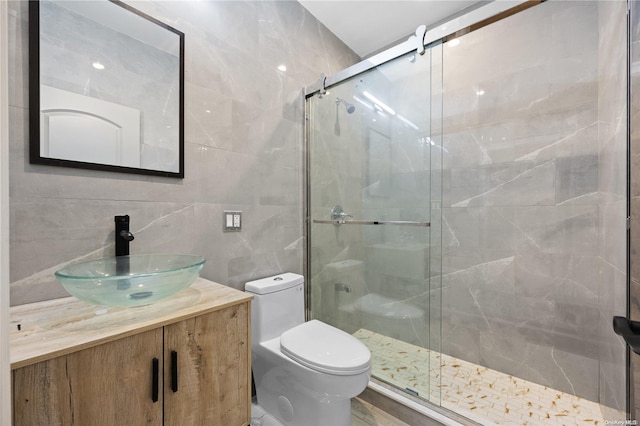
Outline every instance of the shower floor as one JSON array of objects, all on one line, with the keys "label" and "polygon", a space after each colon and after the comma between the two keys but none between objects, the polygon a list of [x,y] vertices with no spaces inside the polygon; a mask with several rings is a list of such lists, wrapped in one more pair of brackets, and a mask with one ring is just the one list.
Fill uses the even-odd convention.
[{"label": "shower floor", "polygon": [[[446,355],[403,342],[365,329],[360,329],[354,335],[362,341],[372,352],[372,375],[381,380],[421,398],[431,401],[481,424],[512,425],[539,425],[543,424],[566,425],[605,425],[599,404],[550,388]],[[430,362],[433,367],[429,369],[435,385],[429,388],[429,375],[424,374],[424,369]]]}]

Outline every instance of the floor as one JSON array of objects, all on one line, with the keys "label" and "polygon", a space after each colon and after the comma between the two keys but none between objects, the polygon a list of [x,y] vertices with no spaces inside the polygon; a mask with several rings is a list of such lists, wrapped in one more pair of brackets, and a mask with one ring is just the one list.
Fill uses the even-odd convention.
[{"label": "floor", "polygon": [[[372,352],[373,364],[372,374],[381,380],[401,388],[414,395],[431,401],[481,424],[489,425],[605,425],[599,404],[562,392],[468,362],[403,342],[368,330],[361,329],[353,334],[364,342]],[[430,388],[430,377],[422,373],[424,366],[431,364],[431,376],[435,385]]]},{"label": "floor", "polygon": [[352,426],[412,426],[404,422],[403,422],[384,411],[364,401],[357,398],[352,399]]},{"label": "floor", "polygon": [[[598,404],[572,395],[446,355],[424,349],[362,328],[354,334],[372,351],[373,365],[372,374],[380,380],[401,388],[414,395],[446,408],[483,425],[564,425],[569,426],[606,424]],[[352,400],[352,426],[409,426],[386,412],[358,398]],[[251,426],[279,426],[283,425],[254,404]],[[423,374],[425,364],[430,366],[430,374],[435,385],[430,388],[430,377]]]},{"label": "floor", "polygon": [[[354,398],[352,401],[352,426],[412,426],[401,421],[387,413],[360,399]],[[252,404],[252,418],[250,426],[284,426],[280,422],[263,410],[259,405]]]}]

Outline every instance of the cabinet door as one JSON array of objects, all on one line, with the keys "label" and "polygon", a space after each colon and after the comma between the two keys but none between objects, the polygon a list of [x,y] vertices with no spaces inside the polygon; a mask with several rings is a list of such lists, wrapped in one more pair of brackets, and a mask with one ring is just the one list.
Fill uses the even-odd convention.
[{"label": "cabinet door", "polygon": [[[250,424],[250,400],[251,396],[249,315],[249,302],[193,318],[165,327],[165,425],[185,426],[190,425],[214,425],[237,426]],[[173,376],[176,371],[172,362],[172,351],[177,354],[177,384],[173,382]]]},{"label": "cabinet door", "polygon": [[[162,328],[143,333],[15,370],[14,374],[14,424],[19,426],[28,425],[66,426],[75,425],[111,426],[116,425],[162,425]],[[157,403],[152,401],[153,357],[159,360],[159,397]]]}]

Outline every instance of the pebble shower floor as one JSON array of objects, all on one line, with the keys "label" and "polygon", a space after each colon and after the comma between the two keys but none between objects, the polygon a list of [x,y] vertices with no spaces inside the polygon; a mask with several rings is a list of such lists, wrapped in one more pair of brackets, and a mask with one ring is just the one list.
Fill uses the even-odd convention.
[{"label": "pebble shower floor", "polygon": [[[597,403],[443,354],[412,345],[365,329],[360,329],[354,335],[362,341],[371,350],[373,367],[372,375],[383,381],[434,402],[440,401],[441,406],[484,425],[606,425],[605,420]],[[432,363],[431,374],[440,376],[438,385],[429,390],[429,378],[424,373],[424,366]]]}]

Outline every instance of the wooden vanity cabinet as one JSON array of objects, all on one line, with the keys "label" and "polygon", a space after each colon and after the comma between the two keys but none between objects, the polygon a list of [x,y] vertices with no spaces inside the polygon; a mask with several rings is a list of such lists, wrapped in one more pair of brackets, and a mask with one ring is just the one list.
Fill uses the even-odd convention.
[{"label": "wooden vanity cabinet", "polygon": [[[250,423],[250,297],[243,301],[221,309],[198,314],[145,331],[139,332],[108,342],[13,369],[14,426],[46,425],[80,426],[149,425],[246,425]],[[157,392],[154,391],[154,376],[157,383]]]},{"label": "wooden vanity cabinet", "polygon": [[162,329],[157,329],[24,367],[13,371],[14,389],[14,426],[47,425],[130,425],[139,424],[162,425],[162,402],[154,404],[152,400],[152,359],[162,356]]},{"label": "wooden vanity cabinet", "polygon": [[[165,361],[164,392],[164,424],[177,426],[190,425],[248,425],[250,421],[250,370],[249,305],[246,303],[183,321],[164,328]],[[177,376],[177,384],[173,379]],[[177,366],[173,363],[177,360]]]}]

